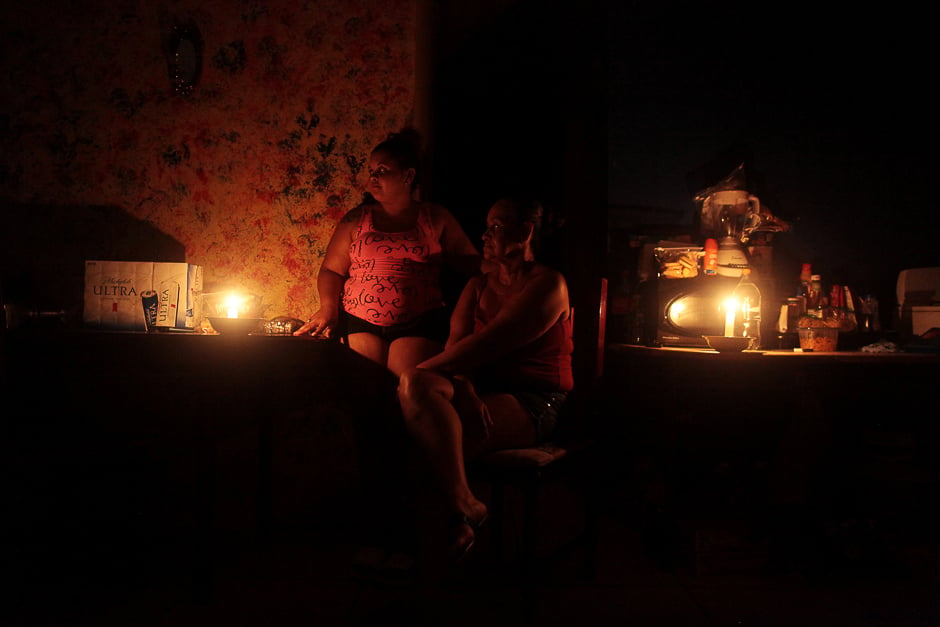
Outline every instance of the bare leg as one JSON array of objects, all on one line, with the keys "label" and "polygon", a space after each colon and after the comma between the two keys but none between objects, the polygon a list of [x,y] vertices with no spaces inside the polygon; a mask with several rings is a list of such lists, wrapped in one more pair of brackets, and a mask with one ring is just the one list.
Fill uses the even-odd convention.
[{"label": "bare leg", "polygon": [[[536,433],[535,422],[528,412],[513,395],[505,393],[485,394],[482,399],[492,419],[487,439],[480,440],[469,437],[464,437],[464,455],[466,460],[470,460],[483,452],[502,449],[534,446],[536,442]],[[470,431],[470,426],[465,424],[465,430]]]},{"label": "bare leg", "polygon": [[476,498],[469,487],[465,471],[463,449],[463,431],[460,417],[452,404],[454,388],[450,380],[432,371],[411,369],[402,375],[399,385],[399,395],[406,427],[429,462],[442,487],[445,499],[453,511],[474,521],[479,521],[486,516],[486,505]]},{"label": "bare leg", "polygon": [[[414,532],[406,518],[412,510],[411,478],[406,463],[409,458],[410,435],[403,429],[399,415],[395,411],[395,397],[379,400],[388,403],[389,411],[354,412],[354,423],[358,453],[358,466],[362,515],[361,520],[365,521],[363,532],[370,544],[387,548],[410,544],[409,536]],[[371,333],[361,332],[348,334],[346,342],[351,349],[386,369],[389,350],[388,342]],[[371,525],[367,521],[389,519],[381,525]]]},{"label": "bare leg", "polygon": [[388,348],[387,366],[396,376],[400,376],[404,372],[431,357],[441,352],[443,345],[435,341],[420,337],[402,337],[391,342]]},{"label": "bare leg", "polygon": [[347,343],[351,349],[360,354],[383,366],[387,366],[389,347],[387,342],[379,337],[370,333],[352,333],[347,336]]}]

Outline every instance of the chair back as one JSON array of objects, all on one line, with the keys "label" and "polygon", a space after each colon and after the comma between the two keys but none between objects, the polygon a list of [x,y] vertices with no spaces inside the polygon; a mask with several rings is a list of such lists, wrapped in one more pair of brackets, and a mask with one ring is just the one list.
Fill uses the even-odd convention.
[{"label": "chair back", "polygon": [[590,431],[592,419],[597,410],[593,401],[604,373],[607,316],[608,278],[600,278],[596,316],[591,318],[579,314],[578,318],[574,318],[575,308],[571,309],[572,323],[576,340],[575,351],[583,350],[595,352],[583,371],[575,371],[574,388],[562,411],[557,432],[553,439],[562,442],[581,437]]},{"label": "chair back", "polygon": [[595,380],[602,378],[604,373],[605,356],[608,296],[608,278],[602,277],[600,283],[600,288],[598,304],[596,358],[594,376]]}]

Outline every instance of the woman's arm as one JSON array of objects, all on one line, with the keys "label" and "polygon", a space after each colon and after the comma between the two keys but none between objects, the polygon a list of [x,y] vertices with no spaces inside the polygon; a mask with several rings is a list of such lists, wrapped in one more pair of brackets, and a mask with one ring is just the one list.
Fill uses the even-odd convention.
[{"label": "woman's arm", "polygon": [[492,320],[479,332],[466,334],[447,345],[443,352],[421,363],[419,367],[437,370],[449,374],[467,373],[478,367],[494,361],[511,351],[533,341],[542,335],[559,320],[568,315],[569,305],[567,286],[561,273],[542,267],[520,291],[509,296]]},{"label": "woman's arm", "polygon": [[485,280],[484,276],[474,276],[467,282],[458,299],[450,320],[450,331],[446,345],[450,346],[472,333],[474,328],[475,311]]},{"label": "woman's arm", "polygon": [[294,335],[309,333],[313,335],[323,334],[328,335],[330,328],[334,327],[338,321],[342,290],[350,268],[349,248],[353,230],[359,219],[361,209],[357,208],[348,212],[335,227],[317,277],[317,285],[319,300],[319,308]]}]

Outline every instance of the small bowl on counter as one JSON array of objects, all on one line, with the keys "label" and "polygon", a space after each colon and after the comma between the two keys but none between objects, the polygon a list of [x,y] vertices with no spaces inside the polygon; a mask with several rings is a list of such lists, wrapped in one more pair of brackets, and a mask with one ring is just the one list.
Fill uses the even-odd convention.
[{"label": "small bowl on counter", "polygon": [[263,318],[243,317],[234,318],[224,317],[208,317],[209,322],[217,333],[225,335],[247,335],[260,330]]},{"label": "small bowl on counter", "polygon": [[808,351],[813,352],[836,352],[838,349],[838,342],[840,330],[836,327],[816,326],[818,327],[802,327],[798,328],[800,347],[804,352]]},{"label": "small bowl on counter", "polygon": [[706,341],[711,348],[719,352],[740,352],[748,348],[752,338],[745,337],[725,336],[711,336],[703,336]]}]

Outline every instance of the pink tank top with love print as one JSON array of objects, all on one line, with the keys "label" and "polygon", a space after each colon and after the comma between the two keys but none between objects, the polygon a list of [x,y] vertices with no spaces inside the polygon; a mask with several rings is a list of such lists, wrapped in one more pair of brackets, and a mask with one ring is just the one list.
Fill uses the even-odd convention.
[{"label": "pink tank top with love print", "polygon": [[350,265],[349,276],[344,285],[343,306],[346,312],[373,324],[384,326],[410,322],[423,313],[444,306],[440,281],[442,258],[441,245],[433,231],[428,205],[421,204],[415,227],[408,231],[397,233],[380,232],[374,226],[371,207],[365,207],[349,248]]}]

